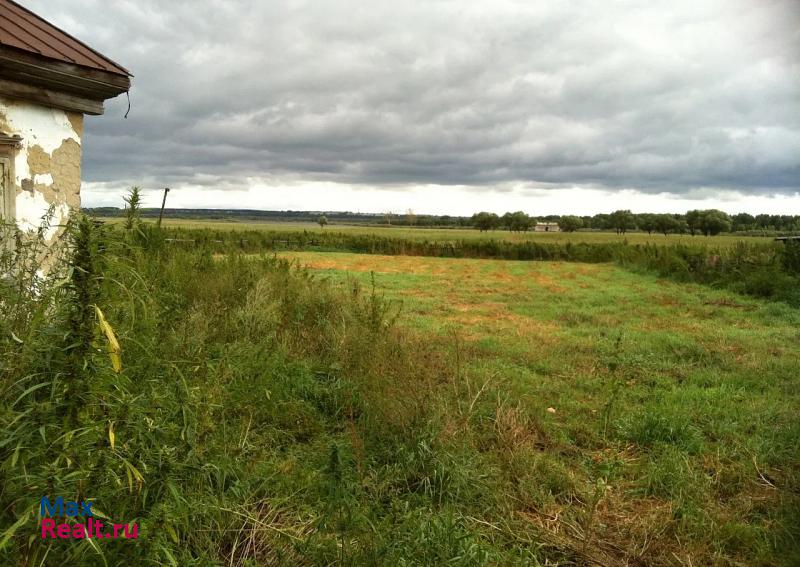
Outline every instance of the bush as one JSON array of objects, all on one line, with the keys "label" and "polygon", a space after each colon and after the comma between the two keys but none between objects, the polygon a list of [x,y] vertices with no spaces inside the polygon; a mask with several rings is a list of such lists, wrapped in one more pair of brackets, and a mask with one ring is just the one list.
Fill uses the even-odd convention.
[{"label": "bush", "polygon": [[783,253],[781,259],[784,270],[791,274],[800,275],[800,240],[789,240],[785,242]]}]

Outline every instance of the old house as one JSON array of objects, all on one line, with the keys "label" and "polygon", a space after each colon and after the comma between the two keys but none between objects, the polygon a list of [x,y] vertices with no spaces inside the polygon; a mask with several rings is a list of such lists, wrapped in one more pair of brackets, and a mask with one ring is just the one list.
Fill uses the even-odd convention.
[{"label": "old house", "polygon": [[552,222],[537,222],[534,227],[534,232],[559,232],[560,230],[558,223]]},{"label": "old house", "polygon": [[46,231],[46,239],[53,239],[71,211],[80,206],[82,136],[84,115],[102,115],[104,101],[126,92],[130,87],[130,73],[124,68],[12,0],[0,0],[0,216],[6,222],[14,222],[23,230],[30,230],[40,225],[42,217],[52,210],[51,228]]}]

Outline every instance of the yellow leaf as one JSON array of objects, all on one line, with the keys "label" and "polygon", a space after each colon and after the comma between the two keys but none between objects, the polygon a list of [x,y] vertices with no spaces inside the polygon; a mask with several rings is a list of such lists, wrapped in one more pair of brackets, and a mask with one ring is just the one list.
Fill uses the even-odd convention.
[{"label": "yellow leaf", "polygon": [[93,504],[92,509],[92,515],[97,517],[111,521],[111,518],[102,511],[95,506]]},{"label": "yellow leaf", "polygon": [[133,493],[133,479],[132,474],[127,462],[123,460],[124,464],[125,462],[126,468],[126,473],[129,486],[129,491]]},{"label": "yellow leaf", "polygon": [[172,540],[177,544],[179,543],[179,538],[177,533],[175,530],[171,525],[167,524],[166,529]]},{"label": "yellow leaf", "polygon": [[110,422],[109,426],[108,435],[109,440],[112,450],[115,449],[115,439],[114,426],[114,422]]},{"label": "yellow leaf", "polygon": [[121,372],[122,367],[121,356],[121,348],[113,329],[106,319],[99,307],[95,306],[95,310],[97,315],[100,327],[107,339],[107,347],[111,363],[114,370],[117,373]]},{"label": "yellow leaf", "polygon": [[126,468],[126,473],[128,478],[129,490],[133,493],[133,489],[134,479],[137,485],[137,488],[141,489],[142,485],[143,485],[145,480],[142,474],[128,461],[123,458],[122,461]]}]

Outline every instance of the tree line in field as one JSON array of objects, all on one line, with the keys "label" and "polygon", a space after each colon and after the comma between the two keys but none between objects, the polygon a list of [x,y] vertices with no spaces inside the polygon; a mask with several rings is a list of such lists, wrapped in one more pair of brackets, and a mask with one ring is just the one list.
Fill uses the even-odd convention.
[{"label": "tree line in field", "polygon": [[638,229],[649,234],[656,233],[667,235],[672,233],[711,236],[726,232],[767,231],[795,232],[800,230],[800,216],[763,214],[755,216],[745,213],[730,215],[718,209],[692,210],[684,214],[659,214],[647,213],[635,214],[628,210],[618,210],[608,214],[599,214],[592,216],[579,216],[569,215],[534,218],[521,211],[506,213],[502,216],[487,212],[478,212],[470,218],[470,225],[482,231],[505,229],[514,232],[522,232],[530,230],[539,222],[556,223],[561,231],[572,232],[582,229],[605,230],[612,230],[619,234]]},{"label": "tree line in field", "polygon": [[[165,209],[165,217],[202,220],[268,221],[279,222],[308,222],[318,224],[324,216],[324,224],[357,224],[373,226],[460,228],[477,228],[482,231],[502,229],[524,232],[533,228],[537,222],[557,223],[561,231],[592,230],[612,230],[622,234],[631,230],[640,230],[650,233],[707,234],[711,235],[726,232],[791,233],[800,231],[800,215],[778,215],[742,213],[731,215],[719,210],[695,210],[682,214],[671,214],[633,213],[629,210],[621,210],[608,214],[598,214],[591,216],[553,215],[531,216],[521,211],[507,213],[501,216],[483,211],[469,217],[461,216],[416,214],[411,209],[402,214],[386,213],[362,213],[327,211],[271,211],[220,209]],[[125,217],[125,210],[114,207],[86,209],[88,214],[105,217]],[[155,218],[159,216],[159,208],[140,208],[141,217]]]}]

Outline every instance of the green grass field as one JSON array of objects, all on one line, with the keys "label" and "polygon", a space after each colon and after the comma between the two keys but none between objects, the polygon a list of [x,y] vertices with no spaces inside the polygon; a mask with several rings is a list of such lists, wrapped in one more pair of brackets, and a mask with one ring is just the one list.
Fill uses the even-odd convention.
[{"label": "green grass field", "polygon": [[[703,285],[658,278],[638,264],[499,260],[301,251],[220,247],[216,230],[168,233],[146,226],[128,230],[79,217],[69,229],[50,277],[42,281],[37,240],[0,256],[0,296],[0,565],[257,565],[682,566],[797,565],[800,561],[800,375],[800,310],[775,298],[763,300]],[[41,497],[89,500],[111,521],[138,524],[137,541],[64,541],[41,538]],[[753,268],[759,247],[735,247],[721,269],[743,265],[746,272],[791,289],[795,280],[773,260]],[[687,258],[701,275],[720,258],[701,249]],[[653,257],[689,268],[689,262],[655,247]]]},{"label": "green grass field", "polygon": [[[285,255],[323,277],[344,285],[353,276],[368,286],[374,274],[376,288],[397,303],[402,325],[445,351],[461,350],[468,400],[478,399],[485,387],[501,393],[494,415],[472,415],[474,426],[494,429],[502,441],[495,454],[503,463],[508,489],[513,491],[513,511],[555,540],[590,541],[599,563],[604,555],[633,558],[640,554],[652,561],[686,565],[779,562],[769,543],[797,533],[798,417],[800,413],[800,311],[694,285],[676,284],[607,265],[466,260],[300,252]],[[442,434],[458,436],[459,426],[454,415],[452,429]]]},{"label": "green grass field", "polygon": [[[481,232],[475,229],[457,229],[392,227],[344,225],[330,225],[322,229],[317,224],[296,222],[246,222],[179,219],[165,219],[162,226],[170,228],[206,229],[224,231],[247,231],[252,230],[286,232],[308,231],[313,233],[324,232],[341,232],[349,234],[386,236],[387,237],[438,242],[450,242],[460,240],[501,240],[513,242],[535,241],[560,243],[571,242],[582,242],[595,243],[627,241],[632,244],[652,243],[656,244],[699,243],[706,243],[718,246],[728,246],[740,242],[759,242],[772,241],[771,237],[763,237],[728,235],[709,237],[671,234],[667,236],[640,232],[630,232],[625,235],[618,235],[612,232],[595,232],[581,231],[573,233],[546,233],[540,232],[514,233],[503,230]],[[112,223],[120,223],[122,219],[104,219]],[[156,222],[148,219],[149,224]]]}]

